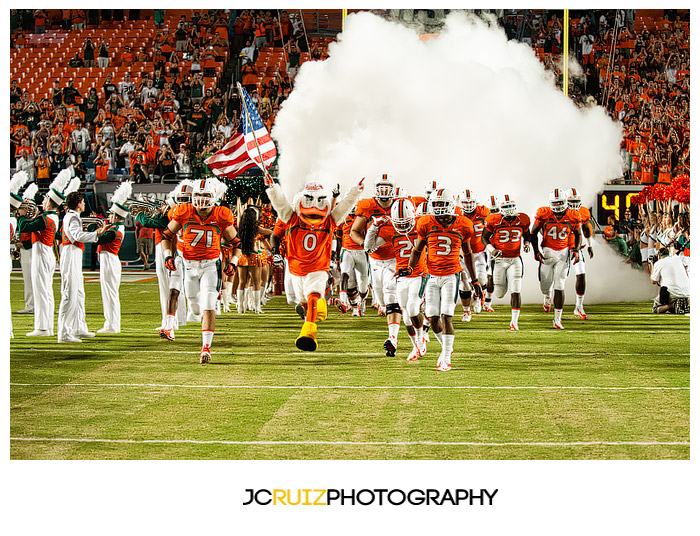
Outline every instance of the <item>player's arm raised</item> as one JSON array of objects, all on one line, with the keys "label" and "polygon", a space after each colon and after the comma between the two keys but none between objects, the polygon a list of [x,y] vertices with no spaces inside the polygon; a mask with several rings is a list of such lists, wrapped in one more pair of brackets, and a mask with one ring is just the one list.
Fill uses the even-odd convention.
[{"label": "player's arm raised", "polygon": [[293,214],[293,209],[286,197],[279,184],[275,184],[266,190],[269,199],[280,220],[287,223]]},{"label": "player's arm raised", "polygon": [[[364,176],[358,183],[358,184],[352,187],[342,199],[335,204],[331,211],[331,215],[338,226],[342,225],[344,220],[358,200],[364,188]],[[337,198],[334,189],[333,198]]]}]

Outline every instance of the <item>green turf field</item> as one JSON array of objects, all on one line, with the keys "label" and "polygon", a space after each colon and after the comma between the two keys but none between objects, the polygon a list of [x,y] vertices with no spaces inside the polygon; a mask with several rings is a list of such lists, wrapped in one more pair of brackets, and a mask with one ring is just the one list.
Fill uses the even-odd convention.
[{"label": "green turf field", "polygon": [[[11,342],[10,385],[11,458],[16,459],[690,459],[690,329],[688,316],[651,315],[650,304],[586,305],[589,321],[576,320],[567,306],[563,332],[552,330],[551,317],[534,306],[523,306],[519,332],[509,332],[510,307],[499,304],[496,313],[481,313],[468,325],[458,321],[452,372],[435,372],[439,344],[433,337],[421,362],[406,362],[410,341],[402,330],[397,357],[384,356],[385,320],[372,311],[359,320],[331,309],[328,320],[319,326],[319,350],[313,353],[298,352],[293,343],[302,322],[281,296],[267,304],[264,315],[228,313],[218,317],[211,365],[199,365],[200,326],[190,325],[176,332],[176,342],[161,340],[154,329],[160,321],[156,281],[122,283],[122,333],[87,339],[81,344],[57,344],[56,338],[26,338],[34,317],[12,314],[15,337]],[[88,327],[96,331],[103,321],[98,283],[86,285]],[[12,311],[22,309],[21,281],[11,280]],[[60,282],[55,281],[57,312]]]}]

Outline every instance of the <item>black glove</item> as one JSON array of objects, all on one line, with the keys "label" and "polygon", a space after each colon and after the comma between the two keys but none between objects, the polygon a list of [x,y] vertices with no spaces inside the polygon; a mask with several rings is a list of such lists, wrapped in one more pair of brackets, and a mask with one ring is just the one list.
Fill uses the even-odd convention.
[{"label": "black glove", "polygon": [[280,254],[278,249],[273,247],[272,251],[273,263],[276,266],[282,266],[284,263],[284,257]]},{"label": "black glove", "polygon": [[340,185],[336,183],[336,187],[332,190],[332,196],[333,198],[337,198],[340,194]]},{"label": "black glove", "polygon": [[475,279],[471,281],[471,285],[474,293],[478,298],[482,298],[483,296],[483,290],[481,286],[481,285],[477,279]]},{"label": "black glove", "polygon": [[409,267],[399,269],[397,273],[399,277],[406,277],[410,276],[413,272],[413,268]]}]

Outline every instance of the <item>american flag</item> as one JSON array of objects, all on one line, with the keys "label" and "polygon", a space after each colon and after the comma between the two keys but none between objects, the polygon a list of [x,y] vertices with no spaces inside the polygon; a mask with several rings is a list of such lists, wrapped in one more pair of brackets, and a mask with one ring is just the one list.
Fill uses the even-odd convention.
[{"label": "american flag", "polygon": [[[242,95],[241,112],[241,118],[238,129],[224,147],[204,161],[215,175],[231,178],[256,165],[266,172],[267,168],[273,163],[277,155],[275,144],[260,117],[256,107],[248,93],[239,84],[239,89]],[[260,156],[262,154],[262,165]]]}]

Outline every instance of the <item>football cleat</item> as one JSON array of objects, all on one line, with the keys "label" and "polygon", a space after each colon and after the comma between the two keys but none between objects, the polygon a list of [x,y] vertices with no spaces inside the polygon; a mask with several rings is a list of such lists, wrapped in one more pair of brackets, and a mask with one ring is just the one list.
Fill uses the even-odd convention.
[{"label": "football cleat", "polygon": [[70,335],[67,336],[63,338],[59,337],[57,342],[60,343],[68,342],[77,343],[81,343],[83,342],[80,338]]},{"label": "football cleat", "polygon": [[487,312],[495,312],[495,311],[492,307],[489,302],[485,302],[483,306],[483,310]]},{"label": "football cleat", "polygon": [[562,324],[561,321],[558,321],[554,320],[553,323],[553,327],[556,329],[563,330],[565,329]]},{"label": "football cleat", "polygon": [[170,341],[174,341],[175,339],[174,334],[174,330],[172,329],[160,329],[159,332],[160,337],[166,339]]},{"label": "football cleat", "polygon": [[93,332],[88,332],[82,332],[76,333],[76,336],[80,338],[91,338],[95,337],[95,333]]},{"label": "football cleat", "polygon": [[378,307],[378,315],[381,316],[386,316],[386,312],[385,311],[382,307]]},{"label": "football cleat", "polygon": [[317,348],[317,343],[316,339],[317,333],[317,327],[315,323],[311,322],[304,322],[299,336],[295,342],[297,348],[304,351],[315,351]]},{"label": "football cleat", "polygon": [[397,344],[396,340],[390,337],[390,338],[386,339],[383,346],[386,351],[386,356],[393,357],[396,355]]},{"label": "football cleat", "polygon": [[470,322],[472,318],[472,314],[470,310],[467,310],[463,312],[462,319],[463,322]]},{"label": "football cleat", "polygon": [[439,357],[436,368],[436,371],[447,371],[451,370],[451,363],[449,362],[449,358],[444,358],[441,353],[440,359]]},{"label": "football cleat", "polygon": [[200,355],[200,363],[203,364],[209,363],[211,361],[211,357],[210,346],[205,344],[202,348]]},{"label": "football cleat", "polygon": [[418,353],[418,348],[414,346],[411,352],[407,357],[407,361],[417,361],[420,356],[419,351]]},{"label": "football cleat", "polygon": [[549,295],[548,295],[544,297],[543,304],[543,309],[545,313],[549,313],[551,310],[551,299]]},{"label": "football cleat", "polygon": [[352,311],[352,315],[353,317],[358,316],[360,316],[359,306],[353,306]]},{"label": "football cleat", "polygon": [[575,316],[583,320],[587,320],[587,316],[583,309],[579,308],[576,308],[574,311],[574,316]]},{"label": "football cleat", "polygon": [[513,331],[518,331],[519,329],[517,322],[511,322],[510,325],[510,330]]},{"label": "football cleat", "polygon": [[477,299],[472,305],[473,305],[473,311],[475,314],[479,314],[482,310],[483,303],[482,301]]},{"label": "football cleat", "polygon": [[336,299],[335,301],[335,305],[337,306],[341,313],[345,314],[346,313],[350,310],[350,305],[345,303],[340,299]]}]

